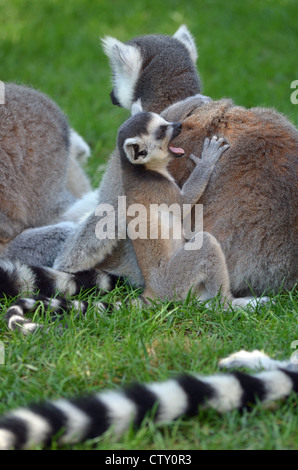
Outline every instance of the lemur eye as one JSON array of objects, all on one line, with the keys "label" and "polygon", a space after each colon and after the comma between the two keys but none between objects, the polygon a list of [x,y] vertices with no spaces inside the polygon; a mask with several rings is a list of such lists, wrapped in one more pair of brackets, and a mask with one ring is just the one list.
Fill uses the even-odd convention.
[{"label": "lemur eye", "polygon": [[157,129],[156,134],[156,138],[157,140],[161,140],[161,139],[165,138],[166,133],[168,126],[166,125],[162,125]]}]

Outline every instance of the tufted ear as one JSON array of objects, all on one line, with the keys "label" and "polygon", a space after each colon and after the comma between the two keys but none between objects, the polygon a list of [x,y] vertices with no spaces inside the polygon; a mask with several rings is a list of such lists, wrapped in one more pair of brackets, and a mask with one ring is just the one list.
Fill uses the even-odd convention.
[{"label": "tufted ear", "polygon": [[142,58],[140,50],[137,46],[125,44],[115,38],[108,36],[106,36],[102,41],[103,48],[105,53],[109,59],[113,75],[114,95],[114,99],[118,101],[121,106],[127,109],[131,109],[135,85],[139,76],[142,64]]},{"label": "tufted ear", "polygon": [[190,54],[192,60],[194,64],[196,63],[198,56],[198,54],[194,38],[193,37],[186,26],[187,25],[181,25],[179,29],[176,32],[173,37],[180,41],[188,50]]}]

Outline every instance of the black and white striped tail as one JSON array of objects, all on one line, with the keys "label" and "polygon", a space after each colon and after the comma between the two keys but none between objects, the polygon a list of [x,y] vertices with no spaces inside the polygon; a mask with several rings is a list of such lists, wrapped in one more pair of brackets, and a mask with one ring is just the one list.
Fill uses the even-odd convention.
[{"label": "black and white striped tail", "polygon": [[[62,313],[62,309],[66,314],[73,308],[84,314],[88,308],[88,303],[83,301],[66,300],[60,296],[71,296],[79,294],[81,290],[96,288],[101,291],[111,291],[115,286],[116,278],[104,272],[95,270],[76,272],[78,273],[69,273],[46,267],[38,267],[25,265],[19,262],[14,262],[7,260],[0,260],[0,294],[10,297],[15,297],[22,293],[33,293],[39,290],[39,295],[35,296],[30,294],[30,298],[22,298],[16,301],[8,310],[5,316],[10,330],[19,329],[25,334],[35,331],[38,327],[38,325],[25,318],[25,314],[30,311],[34,311],[42,302],[46,309],[50,304],[52,311],[54,317]],[[50,298],[59,292],[60,297],[52,299]],[[104,304],[98,303],[97,308],[104,308]]]},{"label": "black and white striped tail", "polygon": [[[40,306],[42,311],[49,309],[50,317],[51,321],[55,322],[68,313],[73,310],[79,313],[77,315],[85,315],[90,303],[82,300],[74,300],[55,297],[56,298],[51,298],[40,295],[28,298],[21,298],[14,303],[7,311],[4,317],[10,330],[19,330],[25,335],[32,333],[37,330],[43,330],[49,327],[35,322],[25,317],[26,313],[35,312]],[[92,302],[92,307],[97,310],[98,314],[102,313],[107,310],[109,306],[103,302]]]},{"label": "black and white striped tail", "polygon": [[[212,408],[223,414],[235,409],[240,410],[257,402],[268,402],[287,397],[291,392],[298,393],[298,368],[291,370],[291,363],[284,363],[284,368],[279,368],[279,363],[269,359],[271,370],[250,375],[239,372],[213,375],[207,377],[186,375],[164,382],[145,385],[137,384],[120,391],[108,391],[74,399],[59,399],[55,401],[32,405],[26,408],[19,408],[0,418],[0,449],[23,449],[38,445],[49,446],[52,438],[59,433],[59,444],[80,442],[100,436],[112,426],[116,435],[121,434],[130,427],[133,422],[138,427],[149,414],[155,422],[170,422],[184,415],[194,416],[200,408]],[[230,362],[228,358],[224,360],[226,368],[235,363],[235,353]],[[241,365],[247,366],[249,362],[248,355],[254,353],[246,353],[246,358]],[[241,356],[237,364],[241,364]]]}]

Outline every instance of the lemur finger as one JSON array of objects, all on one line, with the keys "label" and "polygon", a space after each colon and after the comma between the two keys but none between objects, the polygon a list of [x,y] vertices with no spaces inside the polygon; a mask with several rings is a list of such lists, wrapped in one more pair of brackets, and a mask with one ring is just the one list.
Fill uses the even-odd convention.
[{"label": "lemur finger", "polygon": [[222,150],[222,154],[223,153],[230,148],[230,145],[228,144],[226,144],[221,147],[219,148]]},{"label": "lemur finger", "polygon": [[195,164],[198,164],[201,160],[201,159],[193,154],[190,154],[189,157]]},{"label": "lemur finger", "polygon": [[203,146],[203,151],[207,150],[208,149],[210,144],[210,140],[209,138],[205,138]]},{"label": "lemur finger", "polygon": [[214,135],[211,139],[207,138],[206,137],[203,146],[203,151],[214,151],[218,149],[222,144],[226,140],[223,138],[218,138],[218,137]]},{"label": "lemur finger", "polygon": [[218,148],[221,147],[223,143],[227,144],[227,142],[225,138],[221,137],[213,136],[211,140],[210,145]]},{"label": "lemur finger", "polygon": [[[222,138],[216,140],[212,140],[210,144],[209,151],[212,152],[218,159],[229,147],[230,149],[230,145]],[[221,144],[225,143],[224,145]]]}]

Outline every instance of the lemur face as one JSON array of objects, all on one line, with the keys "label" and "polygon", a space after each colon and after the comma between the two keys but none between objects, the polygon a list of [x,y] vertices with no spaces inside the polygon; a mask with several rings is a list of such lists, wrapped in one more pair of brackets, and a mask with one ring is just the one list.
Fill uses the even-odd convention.
[{"label": "lemur face", "polygon": [[184,155],[184,150],[176,147],[172,144],[172,140],[180,134],[182,129],[181,123],[171,123],[166,121],[158,115],[154,113],[139,113],[131,118],[133,127],[133,121],[138,120],[138,128],[141,124],[141,121],[144,120],[144,126],[141,126],[142,132],[138,135],[126,138],[124,142],[123,149],[127,157],[131,163],[145,165],[150,168],[156,166],[160,167],[164,166],[166,167],[170,160]]}]

